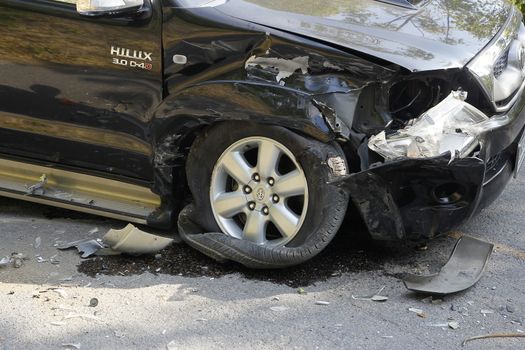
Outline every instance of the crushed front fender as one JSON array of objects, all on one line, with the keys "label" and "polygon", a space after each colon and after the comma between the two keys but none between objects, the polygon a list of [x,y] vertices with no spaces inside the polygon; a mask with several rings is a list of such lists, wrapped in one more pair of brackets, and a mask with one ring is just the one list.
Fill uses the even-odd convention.
[{"label": "crushed front fender", "polygon": [[450,153],[439,157],[424,159],[407,159],[390,162],[337,180],[337,185],[347,191],[362,217],[372,237],[378,240],[395,240],[402,239],[425,240],[449,231],[471,218],[478,206],[482,191],[486,166],[483,160],[474,157],[450,160]]}]

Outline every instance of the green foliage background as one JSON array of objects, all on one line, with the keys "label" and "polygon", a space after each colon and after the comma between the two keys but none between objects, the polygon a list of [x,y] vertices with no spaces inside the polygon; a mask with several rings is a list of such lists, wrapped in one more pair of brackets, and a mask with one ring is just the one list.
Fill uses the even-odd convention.
[{"label": "green foliage background", "polygon": [[525,0],[511,0],[519,7],[523,14],[524,13],[525,15]]}]

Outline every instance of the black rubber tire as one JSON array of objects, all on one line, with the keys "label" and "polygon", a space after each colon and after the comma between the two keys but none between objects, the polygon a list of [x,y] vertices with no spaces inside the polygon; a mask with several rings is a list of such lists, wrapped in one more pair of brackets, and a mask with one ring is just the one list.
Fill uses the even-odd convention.
[{"label": "black rubber tire", "polygon": [[[295,237],[284,247],[278,247],[270,249],[283,250],[279,255],[286,252],[288,247],[290,255],[278,266],[272,266],[271,260],[267,267],[275,267],[288,266],[305,261],[315,256],[325,248],[336,234],[345,216],[349,198],[345,192],[333,185],[328,184],[341,174],[336,175],[328,164],[329,158],[340,157],[345,160],[343,151],[337,143],[328,144],[301,136],[285,128],[246,122],[225,122],[206,129],[195,141],[188,156],[186,168],[189,187],[192,193],[194,201],[191,220],[205,232],[216,233],[220,231],[212,212],[210,200],[210,185],[212,173],[216,162],[227,148],[234,143],[244,138],[258,136],[273,139],[288,148],[294,155],[305,173],[309,190],[309,199],[307,215],[301,228]],[[245,261],[238,261],[248,266]],[[263,254],[268,257],[272,255]],[[222,253],[217,252],[216,256]],[[250,245],[256,245],[246,242]]]}]

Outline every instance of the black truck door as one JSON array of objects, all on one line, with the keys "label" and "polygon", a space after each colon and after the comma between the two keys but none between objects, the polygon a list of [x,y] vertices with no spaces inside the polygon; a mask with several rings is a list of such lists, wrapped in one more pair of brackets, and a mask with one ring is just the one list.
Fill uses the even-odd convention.
[{"label": "black truck door", "polygon": [[135,13],[111,17],[91,17],[78,15],[74,0],[55,1],[41,0],[0,0],[0,153],[8,156],[21,157],[31,161],[62,164],[91,171],[103,172],[145,180],[152,180],[152,147],[148,137],[149,115],[162,98],[161,17],[159,0],[146,0],[146,7]]}]

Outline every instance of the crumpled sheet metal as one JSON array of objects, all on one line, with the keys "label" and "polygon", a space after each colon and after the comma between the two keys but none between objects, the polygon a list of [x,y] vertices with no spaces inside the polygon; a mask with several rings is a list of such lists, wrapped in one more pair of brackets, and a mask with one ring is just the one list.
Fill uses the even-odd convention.
[{"label": "crumpled sheet metal", "polygon": [[463,236],[457,242],[448,262],[443,267],[439,273],[427,276],[411,275],[406,276],[403,281],[407,289],[415,292],[434,295],[446,295],[460,292],[469,288],[478,282],[486,268],[488,262],[494,247],[493,244],[467,236]]},{"label": "crumpled sheet metal", "polygon": [[293,59],[289,60],[281,58],[264,57],[260,57],[252,56],[247,60],[245,64],[245,68],[252,66],[259,66],[263,68],[273,68],[279,71],[276,77],[277,82],[281,82],[282,80],[291,76],[297,71],[300,70],[304,74],[308,74],[309,60],[308,56],[297,57]]},{"label": "crumpled sheet metal", "polygon": [[60,244],[57,248],[61,250],[73,248],[77,248],[82,258],[86,258],[92,255],[97,255],[101,256],[110,255],[118,255],[123,253],[127,254],[136,255],[156,253],[171,244],[174,240],[170,238],[148,233],[141,230],[129,223],[126,227],[120,230],[111,229],[102,239],[86,239]]}]

